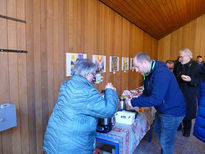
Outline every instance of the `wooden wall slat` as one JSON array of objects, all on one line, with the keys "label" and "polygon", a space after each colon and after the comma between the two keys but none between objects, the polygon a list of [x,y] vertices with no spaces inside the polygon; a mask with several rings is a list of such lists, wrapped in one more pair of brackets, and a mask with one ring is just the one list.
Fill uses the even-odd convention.
[{"label": "wooden wall slat", "polygon": [[[127,75],[129,75],[129,71],[124,71],[126,72],[121,71],[122,70],[122,57],[128,57],[129,59],[129,47],[130,49],[129,43],[130,43],[129,41],[130,35],[129,22],[125,19],[122,18],[122,37],[121,41],[122,47],[121,47],[122,49],[120,59],[121,57],[121,64],[120,62],[121,68],[121,70],[120,70],[121,74],[120,81],[121,85],[121,89],[123,86],[123,89],[129,89],[128,86],[129,86],[128,83],[129,76]],[[130,67],[130,63],[129,64],[129,69]],[[128,60],[130,61],[130,59]]]},{"label": "wooden wall slat", "polygon": [[[24,54],[20,54],[22,55],[18,55],[18,66],[21,66],[19,67],[18,68],[18,73],[19,83],[18,81],[19,87],[19,94],[18,92],[19,98],[19,107],[20,109],[18,119],[18,124],[20,127],[21,143],[20,141],[21,145],[17,144],[21,149],[21,154],[28,154],[29,152],[29,135],[28,118],[28,112],[27,92],[28,94],[27,88],[27,84],[26,63],[26,55]],[[15,151],[14,153],[16,153]]]},{"label": "wooden wall slat", "polygon": [[25,1],[27,0],[16,0],[17,5],[16,3],[17,7],[17,16],[16,14],[17,19],[25,20]]},{"label": "wooden wall slat", "polygon": [[16,18],[17,16],[17,9],[16,0],[7,0],[7,14],[6,15],[10,17]]},{"label": "wooden wall slat", "polygon": [[40,46],[41,40],[39,39],[40,37],[40,31],[41,19],[40,21],[41,15],[41,10],[40,6],[41,6],[40,0],[36,0],[34,4],[33,2],[33,14],[35,14],[35,16],[33,16],[33,26],[35,27],[33,31],[34,31],[33,40],[35,45],[34,48],[34,76],[35,94],[35,107],[36,129],[35,131],[37,143],[36,141],[37,150],[36,148],[37,153],[42,153],[43,137],[43,130],[42,113],[43,115],[42,106],[42,100],[41,81],[41,71],[38,70],[41,70],[41,57]]},{"label": "wooden wall slat", "polygon": [[54,29],[53,22],[54,16],[53,7],[54,9],[53,0],[48,0],[47,3],[48,10],[47,19],[47,29],[46,27],[47,33],[47,51],[47,78],[45,82],[49,83],[48,84],[48,92],[47,90],[48,95],[48,99],[49,113],[51,113],[53,109],[54,105],[53,90],[54,86],[53,85],[53,59],[54,47],[53,49],[54,41],[54,34],[53,36]]},{"label": "wooden wall slat", "polygon": [[40,51],[41,71],[41,85],[42,103],[41,101],[42,109],[42,118],[43,126],[42,124],[43,132],[41,133],[44,133],[46,129],[47,122],[49,121],[45,120],[49,118],[49,114],[48,97],[48,84],[47,79],[48,77],[47,64],[48,66],[47,61],[47,1],[41,1],[43,0],[39,1],[41,2],[40,6],[41,6],[41,17],[40,21],[41,25],[40,38]]},{"label": "wooden wall slat", "polygon": [[[10,103],[14,104],[16,105],[17,113],[17,123],[19,124],[20,122],[20,109],[18,99],[19,95],[18,94],[19,87],[18,82],[18,57],[17,53],[9,53],[9,74],[10,84],[9,82],[10,88]],[[17,23],[14,21],[8,21],[8,48],[11,49],[17,49]],[[12,142],[13,146],[12,147],[13,153],[16,152],[14,153],[20,154],[21,152],[21,142],[20,137],[20,126],[21,125],[17,125],[17,128],[13,128],[12,131]],[[19,143],[19,145],[18,145],[14,143]]]},{"label": "wooden wall slat", "polygon": [[200,55],[202,55],[204,58],[205,61],[205,52],[204,54],[205,48],[204,42],[205,40],[205,35],[204,37],[205,31],[205,27],[204,29],[205,23],[205,15],[204,15],[202,16],[201,17],[196,19],[196,38],[194,46],[195,50],[196,52],[197,50],[197,54],[195,54],[195,56]]},{"label": "wooden wall slat", "polygon": [[0,48],[5,49],[7,49],[7,44],[8,36],[8,32],[7,28],[8,28],[7,24],[7,20],[6,20],[2,18],[0,18],[0,24],[1,22],[0,27],[0,33],[1,31],[0,40]]},{"label": "wooden wall slat", "polygon": [[[18,117],[18,125],[20,128],[20,132],[21,139],[20,141],[21,145],[22,146],[18,145],[21,149],[21,154],[25,154],[29,153],[29,142],[28,135],[29,137],[28,122],[28,114],[27,89],[27,84],[26,65],[26,54],[18,54],[18,59],[17,63],[18,67],[18,91],[19,113],[17,119]],[[20,50],[26,50],[26,39],[25,26],[27,26],[23,23],[17,23],[17,49]]]},{"label": "wooden wall slat", "polygon": [[54,43],[53,44],[53,82],[54,80],[53,85],[53,108],[57,99],[59,87],[59,80],[58,75],[60,72],[58,70],[59,57],[59,53],[62,53],[63,51],[64,50],[60,50],[59,46],[59,42],[58,40],[63,36],[61,35],[60,37],[59,32],[59,28],[60,24],[59,19],[59,3],[58,1],[54,1],[53,5],[54,9],[54,13],[53,18],[54,16],[53,24],[53,28],[54,30],[53,35],[56,37],[53,37],[53,42],[56,42]]},{"label": "wooden wall slat", "polygon": [[57,96],[55,97],[58,97],[58,93],[60,88],[60,86],[65,77],[65,40],[64,42],[65,38],[65,22],[64,18],[65,16],[64,11],[65,13],[64,8],[65,2],[64,0],[60,0],[59,3],[59,13],[58,20],[59,24],[58,28],[59,36],[61,36],[58,40],[59,44],[58,48],[59,50],[58,55],[59,53],[58,59],[59,57],[58,62],[58,76],[60,83],[59,81],[57,90],[58,91],[55,95]]},{"label": "wooden wall slat", "polygon": [[121,79],[121,65],[120,65],[122,61],[121,59],[122,45],[121,38],[122,40],[122,17],[117,14],[115,14],[114,17],[114,41],[113,39],[114,48],[113,52],[111,51],[113,55],[111,56],[115,56],[119,57],[119,71],[116,72],[114,76],[113,74],[112,76],[114,79],[113,83],[115,86],[120,96],[122,93],[121,84],[119,84],[119,82]]},{"label": "wooden wall slat", "polygon": [[[0,53],[0,104],[9,103],[9,90],[10,92],[9,80],[8,57],[8,53]],[[1,33],[0,38],[0,48],[7,48],[8,46],[8,38],[7,40],[8,34],[7,36],[8,32],[7,21],[4,19],[0,18],[0,29]],[[0,153],[10,152],[12,152],[7,150],[9,147],[6,146],[9,145],[10,142],[11,144],[11,137],[12,133],[9,131],[8,131],[5,133],[0,132]]]},{"label": "wooden wall slat", "polygon": [[26,44],[25,31],[25,27],[26,27],[25,23],[23,23],[17,22],[17,48],[15,49],[22,50],[26,50]]},{"label": "wooden wall slat", "polygon": [[7,12],[6,13],[7,7],[6,8],[7,5],[7,0],[0,0],[0,14],[6,16]]},{"label": "wooden wall slat", "polygon": [[33,11],[33,7],[34,5],[33,0],[27,0],[26,3],[26,46],[28,51],[27,58],[27,75],[27,88],[28,94],[27,92],[28,112],[28,116],[29,138],[29,152],[30,154],[34,154],[37,153],[36,129],[36,125],[35,106],[35,88],[34,77],[35,79],[34,72],[34,45],[35,47],[34,40],[34,31],[33,18],[34,14]]}]

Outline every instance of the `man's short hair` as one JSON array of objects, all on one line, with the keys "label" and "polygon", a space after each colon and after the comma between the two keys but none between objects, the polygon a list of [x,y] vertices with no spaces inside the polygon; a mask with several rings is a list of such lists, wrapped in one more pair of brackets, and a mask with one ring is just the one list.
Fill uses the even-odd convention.
[{"label": "man's short hair", "polygon": [[199,55],[198,57],[197,55],[197,59],[200,58],[201,58],[203,57]]},{"label": "man's short hair", "polygon": [[181,52],[179,53],[183,52],[188,56],[191,58],[193,58],[192,53],[188,48],[186,48],[179,51]]},{"label": "man's short hair", "polygon": [[137,61],[141,63],[144,61],[152,62],[151,61],[151,59],[149,55],[143,52],[139,52],[141,53],[137,53],[134,58],[136,58]]},{"label": "man's short hair", "polygon": [[166,63],[167,65],[167,63],[172,64],[174,64],[174,61],[172,60],[167,60]]}]

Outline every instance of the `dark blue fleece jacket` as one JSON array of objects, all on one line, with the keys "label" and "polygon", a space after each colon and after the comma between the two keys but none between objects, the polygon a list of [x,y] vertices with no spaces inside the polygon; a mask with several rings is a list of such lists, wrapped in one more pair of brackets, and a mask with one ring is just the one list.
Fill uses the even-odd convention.
[{"label": "dark blue fleece jacket", "polygon": [[145,88],[142,95],[137,98],[134,98],[131,100],[132,106],[145,107],[149,107],[154,106],[156,110],[160,113],[177,116],[181,116],[185,115],[186,109],[186,103],[183,95],[179,87],[175,77],[173,73],[169,70],[163,62],[157,61],[152,61],[150,68],[150,72],[144,76],[143,80],[144,84],[144,88]]}]

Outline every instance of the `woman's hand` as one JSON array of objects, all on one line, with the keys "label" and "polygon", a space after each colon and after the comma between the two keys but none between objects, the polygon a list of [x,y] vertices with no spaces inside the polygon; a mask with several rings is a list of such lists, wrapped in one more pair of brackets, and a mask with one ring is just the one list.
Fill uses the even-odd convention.
[{"label": "woman's hand", "polygon": [[106,84],[105,89],[109,88],[115,90],[117,89],[111,84],[113,83],[107,83],[107,86]]}]

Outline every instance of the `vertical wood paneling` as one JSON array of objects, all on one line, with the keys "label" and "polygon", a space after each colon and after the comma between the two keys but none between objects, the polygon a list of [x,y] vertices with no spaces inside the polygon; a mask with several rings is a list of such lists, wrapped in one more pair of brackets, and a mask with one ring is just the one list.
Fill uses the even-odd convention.
[{"label": "vertical wood paneling", "polygon": [[34,34],[33,35],[34,38],[33,39],[35,45],[34,48],[34,76],[35,94],[35,108],[36,128],[35,132],[37,143],[36,142],[37,150],[36,148],[37,153],[42,153],[42,149],[43,135],[43,127],[42,118],[39,117],[43,117],[42,114],[42,100],[41,81],[41,71],[38,70],[41,70],[41,57],[40,46],[40,42],[41,40],[39,39],[40,35],[40,19],[41,15],[40,9],[41,11],[40,5],[41,7],[40,0],[36,0],[33,4],[33,14],[35,14],[33,17],[33,26],[35,27],[33,30]]},{"label": "vertical wood paneling", "polygon": [[[19,105],[18,124],[20,128],[21,141],[20,139],[21,146],[19,145],[17,146],[21,148],[20,154],[25,154],[29,153],[29,142],[28,138],[29,134],[28,125],[28,118],[27,91],[27,84],[26,65],[26,54],[19,54],[18,57],[18,95],[19,101],[18,99]],[[17,23],[17,49],[22,50],[26,50],[26,46],[25,37],[26,37],[25,30],[25,24],[23,23]]]},{"label": "vertical wood paneling", "polygon": [[[141,75],[131,71],[121,72],[121,57],[134,57],[135,54],[142,51],[148,52],[152,57],[156,56],[157,41],[148,35],[99,1],[95,0],[36,0],[0,0],[0,14],[18,18],[26,21],[27,24],[0,18],[0,48],[5,48],[27,50],[28,54],[6,53],[0,53],[0,101],[3,103],[9,102],[17,105],[17,110],[18,126],[1,133],[0,134],[0,153],[5,154],[38,154],[43,153],[43,139],[49,117],[56,102],[61,82],[68,79],[65,75],[65,52],[75,52],[86,53],[91,60],[93,54],[104,55],[107,57],[107,62],[106,73],[103,73],[104,78],[104,82],[95,86],[100,91],[105,88],[106,82],[112,82],[120,95],[124,89],[133,89],[141,85]],[[118,56],[120,59],[120,71],[115,74],[109,72],[109,56]]]},{"label": "vertical wood paneling", "polygon": [[54,5],[53,0],[47,0],[47,13],[48,11],[47,18],[47,26],[46,30],[47,30],[47,62],[47,73],[48,90],[48,99],[49,113],[51,113],[54,105],[53,96],[53,87],[54,89],[53,82],[53,59],[54,47],[53,49],[54,43],[54,23],[53,25],[54,17]]},{"label": "vertical wood paneling", "polygon": [[164,41],[159,42],[159,47],[162,52],[160,55],[161,59],[165,59],[167,54],[168,56],[170,53],[170,36],[166,36],[163,40]]},{"label": "vertical wood paneling", "polygon": [[204,29],[205,23],[205,15],[201,16],[201,17],[196,19],[196,38],[194,46],[196,52],[195,56],[202,55],[205,61],[205,42],[204,44],[205,40],[205,27]]},{"label": "vertical wood paneling", "polygon": [[[114,80],[113,73],[110,73],[109,70],[109,60],[110,56],[116,56],[112,54],[114,53],[113,52],[114,48],[113,44],[114,36],[113,38],[114,34],[114,14],[112,14],[112,11],[108,8],[106,8],[106,15],[107,21],[106,30],[105,34],[106,32],[106,44],[105,53],[107,57],[107,64],[106,68],[107,72],[105,76],[106,76],[107,81],[110,82],[114,83]],[[115,84],[114,86],[116,86]]]},{"label": "vertical wood paneling", "polygon": [[[10,89],[9,82],[9,72],[8,65],[9,67],[8,60],[8,53],[0,53],[0,100],[1,104],[10,102],[9,101],[9,93]],[[0,38],[0,48],[7,48],[8,46],[7,37],[8,39],[8,30],[7,21],[1,18],[0,19],[0,29],[1,33]],[[10,130],[9,132],[5,133],[0,133],[0,153],[10,152],[12,151],[6,149],[10,148],[6,146],[10,144],[8,143],[11,143],[11,136],[12,134]],[[6,4],[5,1],[0,3],[3,5],[3,3],[5,8],[6,8]],[[3,14],[3,12],[6,13],[4,9],[0,10]]]},{"label": "vertical wood paneling", "polygon": [[[53,108],[57,99],[57,95],[55,94],[58,94],[59,86],[58,87],[59,83],[58,85],[59,82],[58,75],[60,72],[58,70],[59,55],[60,51],[62,54],[63,50],[59,50],[59,43],[58,39],[59,40],[61,36],[59,34],[59,22],[60,24],[59,19],[59,3],[58,1],[54,1],[53,3],[54,9],[54,13],[53,18],[54,16],[53,24],[53,28],[54,30],[53,35],[56,37],[53,37],[53,42],[56,42],[54,43],[53,44],[53,90],[52,88],[53,94]],[[61,1],[63,0],[59,0]]]},{"label": "vertical wood paneling", "polygon": [[41,59],[40,57],[41,67],[41,85],[42,103],[41,101],[42,109],[42,119],[43,125],[42,123],[43,133],[42,131],[43,135],[46,129],[47,121],[47,120],[49,117],[48,97],[48,84],[47,80],[48,76],[47,64],[48,66],[47,59],[48,59],[47,56],[47,1],[41,1],[43,0],[39,1],[41,2],[40,7],[41,5],[41,12],[40,21],[41,25],[40,34],[40,53]]},{"label": "vertical wood paneling", "polygon": [[6,3],[7,5],[7,0],[0,0],[0,13],[1,15],[5,15],[5,17],[7,13],[6,9],[7,11],[7,9],[6,5],[7,7]]},{"label": "vertical wood paneling", "polygon": [[16,2],[18,0],[8,0],[6,1],[7,5],[7,16],[11,17],[16,18],[17,10],[17,9],[16,5],[17,7]]},{"label": "vertical wood paneling", "polygon": [[[9,53],[9,74],[10,84],[9,82],[10,88],[10,101],[11,103],[16,105],[17,112],[17,116],[18,118],[20,114],[20,111],[18,99],[18,88],[19,90],[18,83],[18,64],[17,53]],[[14,21],[8,21],[8,48],[11,49],[17,49],[17,23]],[[12,139],[13,147],[12,145],[13,152],[20,153],[21,153],[21,145],[19,146],[16,144],[14,143],[21,143],[20,136],[20,129],[12,129]],[[18,124],[20,122],[19,118],[17,120]],[[20,125],[16,126],[20,128]]]},{"label": "vertical wood paneling", "polygon": [[16,0],[17,5],[16,3],[17,7],[17,16],[16,14],[17,18],[18,19],[25,20],[25,0]]},{"label": "vertical wood paneling", "polygon": [[[122,48],[121,46],[122,49],[120,58],[123,57],[129,57],[129,50],[130,46],[129,48],[130,41],[129,43],[130,34],[130,30],[129,26],[130,24],[126,19],[122,19],[122,37],[121,41],[123,42],[121,42],[122,46],[121,44]],[[120,83],[122,88],[123,86],[123,89],[121,88],[122,90],[125,89],[129,89],[128,87],[129,71],[124,72],[120,71],[121,72]],[[121,61],[120,65],[123,65],[121,64],[122,62],[122,58]],[[120,92],[122,93],[122,91]]]},{"label": "vertical wood paneling", "polygon": [[[144,41],[146,41],[144,38],[144,32],[140,29],[136,27],[133,25],[131,25],[131,31],[130,46],[130,50],[129,54],[132,58],[137,54],[135,53],[144,52],[148,53],[149,52],[144,49]],[[134,71],[130,71],[129,74],[129,89],[134,89],[139,86],[142,85],[142,79],[141,74],[137,73]],[[146,40],[148,41],[150,40]]]},{"label": "vertical wood paneling", "polygon": [[158,52],[158,58],[163,61],[165,61],[169,59],[171,59],[176,60],[179,55],[179,50],[183,49],[184,48],[188,48],[192,51],[193,55],[193,59],[197,60],[196,59],[197,56],[200,55],[204,57],[205,57],[205,51],[204,53],[205,45],[204,43],[205,39],[205,29],[204,31],[205,23],[205,15],[203,15],[201,16],[182,27],[170,34],[160,40],[159,39]]},{"label": "vertical wood paneling", "polygon": [[119,83],[121,75],[121,65],[120,65],[122,60],[121,60],[122,44],[121,40],[122,38],[122,17],[117,14],[115,14],[114,17],[114,38],[113,42],[114,46],[114,50],[112,51],[111,51],[113,55],[111,56],[118,56],[119,58],[119,71],[116,72],[115,75],[112,75],[112,78],[114,78],[113,84],[114,84],[117,89],[117,90],[120,96],[122,92],[121,85],[120,83]]},{"label": "vertical wood paneling", "polygon": [[[96,49],[95,54],[102,55],[106,55],[105,46],[106,48],[105,39],[105,19],[106,19],[105,15],[106,15],[105,11],[105,7],[104,5],[100,5],[100,3],[97,3],[97,16],[96,14],[97,18],[97,25],[96,23],[97,28],[96,31],[97,29],[96,35],[97,33],[96,37],[97,41],[96,39]],[[99,84],[95,86],[96,88],[100,90],[105,89],[105,84]],[[106,73],[102,73],[102,77],[103,76],[105,81],[107,81],[106,77]]]},{"label": "vertical wood paneling", "polygon": [[64,18],[65,16],[64,11],[65,13],[64,9],[65,1],[63,0],[59,0],[59,4],[58,8],[59,6],[58,13],[59,13],[58,18],[58,34],[59,36],[57,42],[58,40],[58,50],[57,48],[58,54],[58,61],[57,65],[58,69],[57,76],[58,76],[57,87],[55,87],[55,99],[56,97],[55,101],[57,99],[59,90],[60,88],[61,82],[64,80],[65,76],[65,52],[64,54],[65,50],[65,29],[64,25],[65,21]]},{"label": "vertical wood paneling", "polygon": [[28,118],[28,123],[29,137],[28,135],[29,141],[29,153],[37,153],[36,128],[36,124],[35,105],[35,80],[34,67],[34,45],[35,47],[34,40],[34,26],[33,19],[34,15],[35,15],[33,6],[35,6],[35,2],[34,4],[33,0],[27,0],[26,3],[26,44],[28,52],[27,57],[27,75],[27,91],[28,91],[27,95],[28,109],[28,114],[27,112]]}]

